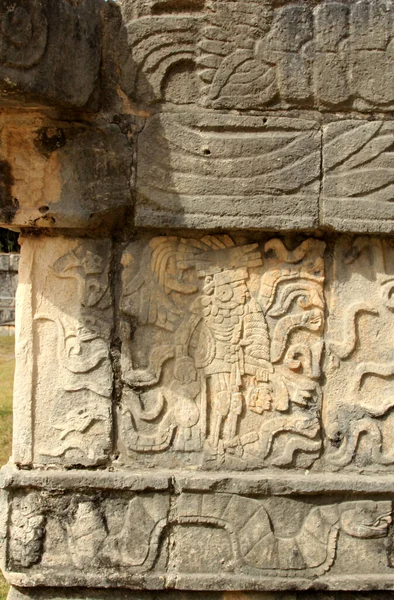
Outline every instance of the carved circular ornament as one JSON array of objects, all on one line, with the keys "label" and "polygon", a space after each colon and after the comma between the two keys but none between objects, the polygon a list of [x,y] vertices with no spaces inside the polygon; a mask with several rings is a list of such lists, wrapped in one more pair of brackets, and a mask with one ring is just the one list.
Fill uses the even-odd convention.
[{"label": "carved circular ornament", "polygon": [[39,0],[5,0],[0,8],[0,63],[8,67],[25,69],[30,68],[39,62],[45,50],[47,41],[47,20],[43,12],[41,4]]}]

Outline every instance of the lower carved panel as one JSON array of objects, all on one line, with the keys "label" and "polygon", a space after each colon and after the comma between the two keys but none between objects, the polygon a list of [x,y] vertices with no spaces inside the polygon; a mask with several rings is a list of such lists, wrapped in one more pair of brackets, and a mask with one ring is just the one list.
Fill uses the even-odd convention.
[{"label": "lower carved panel", "polygon": [[78,493],[67,491],[42,491],[22,488],[9,491],[9,508],[5,562],[9,581],[16,586],[54,585],[100,587],[123,587],[149,589],[250,589],[254,590],[319,588],[323,584],[330,589],[354,589],[353,579],[357,579],[356,590],[380,581],[377,587],[394,589],[391,523],[392,519],[392,502],[389,496],[326,496],[306,495],[272,496],[202,491],[140,491],[86,489]]}]

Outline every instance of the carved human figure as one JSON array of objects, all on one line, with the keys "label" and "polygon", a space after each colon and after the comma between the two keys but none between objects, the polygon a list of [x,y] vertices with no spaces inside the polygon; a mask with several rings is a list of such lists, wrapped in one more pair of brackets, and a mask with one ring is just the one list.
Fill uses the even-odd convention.
[{"label": "carved human figure", "polygon": [[[201,369],[205,377],[210,377],[212,393],[210,398],[212,414],[209,439],[212,449],[216,452],[220,447],[231,442],[237,433],[237,425],[245,404],[243,378],[245,374],[252,375],[256,381],[256,387],[251,395],[254,409],[257,405],[269,409],[271,400],[267,384],[272,367],[269,362],[269,336],[264,316],[256,301],[251,299],[246,283],[249,276],[247,268],[232,270],[227,270],[205,277],[202,295],[191,308],[191,313],[197,317],[184,323],[178,330],[174,373],[175,377],[184,383],[190,383],[197,378],[197,369]],[[202,326],[199,334],[195,360],[190,357],[188,345],[200,321]],[[249,335],[253,327],[253,335]]]}]

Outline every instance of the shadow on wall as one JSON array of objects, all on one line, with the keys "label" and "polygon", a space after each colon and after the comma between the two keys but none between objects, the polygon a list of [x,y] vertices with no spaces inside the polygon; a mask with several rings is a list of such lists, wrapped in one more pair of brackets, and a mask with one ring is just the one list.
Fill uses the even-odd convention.
[{"label": "shadow on wall", "polygon": [[2,228],[0,228],[0,253],[20,253],[20,247],[18,241],[19,233]]}]

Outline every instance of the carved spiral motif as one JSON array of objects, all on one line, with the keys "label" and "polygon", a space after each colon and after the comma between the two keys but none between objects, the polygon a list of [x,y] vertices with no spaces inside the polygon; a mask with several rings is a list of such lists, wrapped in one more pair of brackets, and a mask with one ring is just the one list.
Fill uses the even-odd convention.
[{"label": "carved spiral motif", "polygon": [[8,67],[14,68],[25,69],[32,67],[39,62],[45,50],[47,42],[47,20],[44,14],[39,0],[32,2],[23,1],[18,3],[14,1],[8,0],[4,4],[0,9],[0,63]]}]

